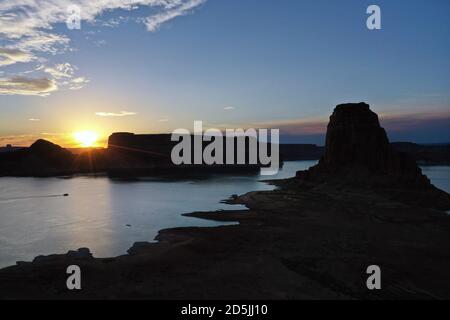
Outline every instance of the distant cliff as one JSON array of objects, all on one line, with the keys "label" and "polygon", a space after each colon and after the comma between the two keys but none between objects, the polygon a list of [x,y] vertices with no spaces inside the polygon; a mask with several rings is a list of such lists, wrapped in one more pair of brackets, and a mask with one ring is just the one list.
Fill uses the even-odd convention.
[{"label": "distant cliff", "polygon": [[450,165],[450,144],[436,144],[422,145],[413,143],[405,142],[398,142],[396,143],[391,143],[392,147],[399,152],[403,152],[409,155],[415,159],[418,163],[428,165]]},{"label": "distant cliff", "polygon": [[[407,142],[395,142],[390,144],[393,149],[411,156],[417,163],[425,165],[450,165],[450,144],[426,145]],[[285,161],[314,160],[318,160],[325,154],[325,147],[309,144],[280,144],[280,157]]]},{"label": "distant cliff", "polygon": [[[171,140],[172,134],[144,134],[122,133],[113,133],[108,140],[108,153],[110,161],[109,171],[118,173],[132,169],[138,172],[156,170],[159,172],[165,171],[170,172],[180,171],[191,172],[257,172],[262,167],[261,163],[251,163],[249,153],[251,140],[258,148],[256,139],[247,137],[245,139],[245,164],[238,164],[237,157],[237,139],[233,138],[234,144],[231,145],[234,156],[234,164],[226,164],[226,154],[228,146],[224,137],[215,137],[214,140],[221,139],[221,144],[223,147],[221,151],[222,156],[219,158],[223,164],[205,165],[207,164],[195,164],[194,157],[195,140],[193,135],[185,136],[191,141],[190,146],[192,153],[186,158],[190,159],[190,164],[174,165],[171,157],[172,149],[180,142]],[[202,152],[212,142],[206,141],[201,141]]]},{"label": "distant cliff", "polygon": [[323,155],[326,148],[319,146],[311,144],[280,144],[280,157],[285,161],[313,160],[319,160]]},{"label": "distant cliff", "polygon": [[[196,165],[192,164],[174,165],[171,158],[171,150],[178,142],[171,141],[171,134],[161,134],[139,135],[131,133],[114,133],[109,137],[107,149],[86,149],[86,151],[79,151],[75,154],[53,143],[43,140],[36,141],[31,147],[14,150],[10,149],[6,152],[0,153],[0,176],[44,176],[67,175],[81,173],[106,173],[114,175],[144,175],[167,174],[185,174],[231,172],[258,172],[261,167],[261,164],[249,164],[248,157],[248,148],[245,157],[245,164],[227,165],[220,164],[210,165],[202,164]],[[211,142],[203,142],[204,147]],[[247,138],[246,145],[250,142]]]},{"label": "distant cliff", "polygon": [[114,170],[127,169],[149,169],[155,167],[167,167],[171,166],[171,157],[170,159],[171,150],[175,143],[171,141],[171,136],[168,134],[144,134],[124,133],[120,132],[118,133],[113,133],[109,138],[107,151],[110,162],[110,169]]}]

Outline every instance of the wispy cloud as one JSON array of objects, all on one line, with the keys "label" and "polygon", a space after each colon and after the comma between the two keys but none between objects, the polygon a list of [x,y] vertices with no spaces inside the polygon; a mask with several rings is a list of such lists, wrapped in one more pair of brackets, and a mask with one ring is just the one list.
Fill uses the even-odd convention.
[{"label": "wispy cloud", "polygon": [[[427,112],[387,112],[379,114],[380,122],[381,126],[385,128],[389,132],[413,131],[418,128],[431,127],[433,123],[448,123],[450,126],[450,111],[435,110],[431,110]],[[319,118],[295,119],[250,123],[243,125],[243,127],[268,128],[278,128],[282,134],[303,136],[310,135],[315,135],[326,134],[327,126],[329,119],[326,117],[317,117]]]},{"label": "wispy cloud", "polygon": [[322,134],[326,132],[327,123],[328,121],[326,117],[320,117],[316,118],[296,119],[281,120],[277,121],[257,122],[246,124],[246,127],[263,128],[273,128],[280,129],[281,134],[298,135],[311,135]]},{"label": "wispy cloud", "polygon": [[18,49],[6,48],[0,48],[0,67],[5,66],[12,65],[19,62],[23,63],[32,61],[35,58],[29,53],[25,52]]},{"label": "wispy cloud", "polygon": [[11,78],[0,78],[0,95],[28,95],[47,96],[52,92],[57,90],[58,86],[54,80],[46,78],[31,78],[20,76],[16,76]]},{"label": "wispy cloud", "polygon": [[63,146],[70,147],[76,146],[70,133],[41,133],[39,134],[26,134],[18,135],[0,136],[0,147],[5,145],[10,144],[14,146],[20,146],[25,147],[29,146],[39,139],[44,139]]},{"label": "wispy cloud", "polygon": [[[88,23],[95,27],[116,26],[131,20],[143,22],[148,31],[156,31],[160,25],[173,19],[187,14],[208,0],[104,0],[100,1],[84,0],[48,0],[44,1],[36,0],[15,0],[13,1],[0,1],[0,38],[4,47],[0,47],[0,67],[8,66],[20,63],[29,63],[35,61],[48,65],[49,56],[64,53],[70,50],[70,39],[68,35],[56,32],[54,26],[61,23],[65,23],[69,16],[69,7],[74,4],[78,5],[81,9],[81,16],[82,24]],[[41,91],[37,90],[39,96],[44,92],[48,93],[60,88],[79,89],[89,81],[84,77],[70,75],[70,79],[61,83],[61,78],[69,78],[56,67],[46,67],[46,72],[52,76],[48,81],[48,86]],[[101,23],[102,13],[122,9],[130,15],[132,11],[142,7],[153,7],[152,15],[142,19],[135,18],[131,19],[127,15]],[[8,81],[2,79],[1,94],[34,94],[35,90],[25,90],[19,89],[28,86],[28,81],[12,81],[20,74],[13,74]],[[20,87],[17,89],[7,89],[10,87]],[[59,85],[50,85],[55,82]],[[37,84],[43,85],[42,81]],[[4,73],[0,69],[0,74]]]},{"label": "wispy cloud", "polygon": [[94,113],[98,116],[105,117],[117,117],[132,116],[138,114],[134,112],[125,111],[121,111],[116,113],[114,112],[98,112]]},{"label": "wispy cloud", "polygon": [[167,8],[170,8],[167,10],[149,17],[145,21],[148,30],[152,32],[156,31],[162,24],[177,17],[185,15],[190,12],[195,8],[201,5],[207,1],[205,0],[189,0],[185,1],[167,1],[168,5]]},{"label": "wispy cloud", "polygon": [[4,146],[8,144],[10,144],[14,146],[27,146],[31,145],[34,141],[36,141],[38,137],[35,135],[27,134],[23,134],[25,135],[16,135],[4,136],[0,136],[0,146]]},{"label": "wispy cloud", "polygon": [[432,127],[434,123],[447,123],[450,127],[450,108],[449,110],[443,111],[415,112],[411,113],[405,112],[388,112],[380,114],[380,119],[381,125],[389,131],[399,131],[413,130],[419,127]]},{"label": "wispy cloud", "polygon": [[53,67],[46,67],[44,70],[45,72],[50,74],[51,75],[56,79],[66,78],[70,78],[74,76],[75,69],[72,65],[68,63],[63,63],[65,64],[58,64]]},{"label": "wispy cloud", "polygon": [[45,67],[43,71],[50,75],[55,79],[58,83],[60,87],[67,87],[72,90],[82,89],[86,84],[90,81],[84,77],[76,77],[76,72],[78,69],[74,66],[69,63],[62,64],[58,64],[52,67]]},{"label": "wispy cloud", "polygon": [[89,80],[84,77],[78,77],[70,80],[67,84],[69,85],[69,89],[72,90],[78,90],[82,88],[88,83],[91,81]]},{"label": "wispy cloud", "polygon": [[229,110],[227,111],[235,110],[235,108],[230,106],[226,106],[228,107],[224,107],[224,110]]},{"label": "wispy cloud", "polygon": [[33,118],[29,118],[28,121],[37,122],[41,121],[39,120],[41,119]]}]

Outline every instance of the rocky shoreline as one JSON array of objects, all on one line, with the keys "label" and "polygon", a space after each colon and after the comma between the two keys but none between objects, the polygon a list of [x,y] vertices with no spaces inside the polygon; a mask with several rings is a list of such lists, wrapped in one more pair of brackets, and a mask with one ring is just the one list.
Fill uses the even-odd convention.
[{"label": "rocky shoreline", "polygon": [[[0,270],[0,299],[225,299],[450,299],[449,275],[450,255],[447,244],[450,240],[450,217],[441,211],[415,207],[389,199],[382,195],[349,189],[331,193],[312,185],[306,186],[291,179],[278,182],[280,189],[273,191],[248,193],[230,201],[247,205],[249,211],[202,212],[192,213],[188,216],[224,221],[238,221],[239,225],[210,228],[174,228],[160,231],[156,243],[136,243],[125,255],[113,258],[93,258],[86,249],[62,255],[39,257],[28,263],[23,262]],[[366,267],[373,264],[379,265],[383,272],[383,290],[373,292],[366,289]],[[80,265],[83,274],[82,291],[69,291],[66,287],[66,267],[72,264]]]}]

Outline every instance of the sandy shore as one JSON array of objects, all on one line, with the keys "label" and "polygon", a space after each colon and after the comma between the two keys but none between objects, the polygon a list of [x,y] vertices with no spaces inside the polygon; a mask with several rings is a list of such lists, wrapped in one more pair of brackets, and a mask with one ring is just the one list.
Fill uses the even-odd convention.
[{"label": "sandy shore", "polygon": [[[398,299],[415,298],[435,299],[450,298],[450,250],[450,217],[443,212],[418,208],[370,191],[342,190],[301,186],[288,179],[278,183],[283,185],[279,190],[246,194],[232,201],[247,205],[250,211],[200,212],[189,214],[190,216],[223,221],[239,221],[239,225],[210,228],[178,228],[159,231],[158,243],[139,243],[130,248],[129,254],[113,258],[99,259],[75,254],[40,257],[32,263],[23,263],[0,270],[0,299],[30,298],[47,299],[99,298],[114,299],[274,299]],[[66,287],[66,267],[72,264],[80,265],[82,272],[82,291],[69,291]],[[382,269],[382,291],[369,291],[366,286],[366,268],[374,263]]]}]

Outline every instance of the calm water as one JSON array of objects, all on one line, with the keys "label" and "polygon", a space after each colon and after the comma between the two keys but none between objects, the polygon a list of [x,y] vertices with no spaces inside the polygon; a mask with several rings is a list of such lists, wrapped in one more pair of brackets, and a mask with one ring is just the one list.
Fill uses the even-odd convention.
[{"label": "calm water", "polygon": [[[40,254],[62,253],[81,247],[89,247],[96,257],[103,257],[121,255],[136,241],[152,241],[158,231],[165,228],[185,226],[215,226],[224,224],[194,218],[182,217],[181,213],[227,209],[244,208],[219,203],[233,194],[241,194],[256,190],[271,190],[273,187],[261,182],[262,176],[213,176],[204,180],[167,181],[144,179],[136,181],[124,181],[112,180],[106,177],[78,177],[69,179],[55,178],[0,178],[0,267],[11,265],[20,260],[28,261]],[[424,167],[423,172],[427,174],[435,185],[450,193],[450,167]],[[287,162],[277,176],[271,178],[285,178],[293,176],[296,171],[305,169],[315,164],[315,161]],[[69,192],[70,197],[48,197]]]},{"label": "calm water", "polygon": [[[0,268],[21,260],[28,261],[41,254],[64,253],[72,249],[88,246],[96,257],[104,257],[122,255],[135,241],[152,241],[160,229],[183,226],[215,226],[224,224],[193,218],[184,217],[180,214],[189,212],[241,208],[245,207],[228,205],[219,203],[233,194],[241,194],[255,190],[271,190],[273,187],[259,181],[263,176],[218,176],[202,180],[167,181],[144,179],[136,181],[124,181],[112,180],[107,177],[77,177],[69,179],[57,178],[0,178]],[[315,161],[288,162],[275,178],[284,178],[293,176],[297,170],[305,169],[315,164]],[[47,196],[69,193],[70,197],[49,197]]]},{"label": "calm water", "polygon": [[448,166],[421,166],[423,174],[427,175],[428,177],[434,185],[442,190],[447,191],[445,192],[450,193],[450,167]]}]

